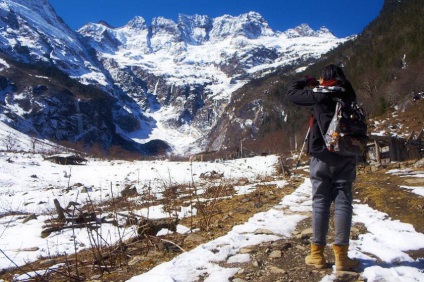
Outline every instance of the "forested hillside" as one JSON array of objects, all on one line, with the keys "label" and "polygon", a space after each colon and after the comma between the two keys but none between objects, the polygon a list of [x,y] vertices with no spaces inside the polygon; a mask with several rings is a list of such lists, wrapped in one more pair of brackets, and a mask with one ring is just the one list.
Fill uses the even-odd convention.
[{"label": "forested hillside", "polygon": [[[304,71],[299,72],[293,69],[291,75],[287,75],[287,68],[276,74],[254,81],[233,94],[234,99],[229,106],[235,109],[235,113],[256,99],[262,101],[264,110],[262,114],[262,125],[257,129],[256,136],[243,144],[248,150],[271,153],[275,152],[283,153],[300,146],[304,139],[308,124],[309,111],[289,104],[283,100],[287,89],[293,81],[306,75],[313,76],[318,76],[322,67],[331,63],[339,64],[344,68],[346,75],[356,90],[359,101],[362,102],[370,118],[382,117],[392,112],[401,104],[411,106],[401,109],[415,112],[417,120],[424,119],[422,103],[404,103],[412,101],[413,93],[418,93],[424,91],[424,76],[422,72],[422,66],[424,62],[424,6],[421,0],[386,0],[379,16],[368,25],[354,40],[346,42],[323,56],[319,61],[309,65]],[[422,126],[422,121],[414,124],[413,130],[420,130]],[[240,138],[239,133],[234,133],[228,140],[236,140]],[[402,121],[408,123],[407,118]],[[222,128],[217,127],[217,132]]]},{"label": "forested hillside", "polygon": [[412,92],[420,92],[424,90],[424,76],[422,72],[422,67],[424,60],[424,20],[422,16],[424,12],[424,7],[422,1],[416,0],[386,0],[380,15],[366,27],[356,40],[347,43],[330,53],[323,64],[331,61],[344,63],[350,79],[355,87],[361,100],[367,105],[368,112],[372,115],[378,115],[390,110],[390,106],[396,105]]}]

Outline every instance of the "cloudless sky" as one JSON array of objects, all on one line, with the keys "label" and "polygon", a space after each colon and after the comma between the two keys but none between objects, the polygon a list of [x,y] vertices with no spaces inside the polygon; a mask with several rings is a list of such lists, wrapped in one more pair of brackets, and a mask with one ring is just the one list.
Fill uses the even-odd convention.
[{"label": "cloudless sky", "polygon": [[269,24],[272,29],[282,31],[295,27],[303,23],[307,23],[315,30],[324,25],[338,37],[343,37],[360,33],[367,24],[377,17],[383,5],[383,0],[281,0],[49,0],[50,4],[55,8],[56,12],[71,28],[75,30],[90,22],[97,22],[103,20],[115,27],[123,26],[137,15],[143,17],[149,26],[152,18],[161,16],[176,21],[179,13],[190,15],[198,14],[207,15],[213,18],[227,14],[235,16],[252,11],[260,13]]}]

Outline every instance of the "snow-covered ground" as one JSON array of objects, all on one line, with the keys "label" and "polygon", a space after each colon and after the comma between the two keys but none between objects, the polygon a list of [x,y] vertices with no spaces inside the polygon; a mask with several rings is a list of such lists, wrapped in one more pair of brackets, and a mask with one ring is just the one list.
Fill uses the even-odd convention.
[{"label": "snow-covered ground", "polygon": [[[0,153],[0,228],[0,249],[18,265],[35,260],[40,257],[45,257],[72,252],[90,247],[89,236],[86,230],[74,230],[70,229],[52,234],[46,238],[41,238],[41,231],[45,220],[56,217],[53,199],[57,199],[62,207],[67,207],[70,202],[76,202],[82,205],[90,203],[96,204],[120,195],[121,191],[129,185],[135,186],[140,194],[147,189],[154,195],[160,198],[165,188],[173,185],[181,185],[201,182],[200,175],[215,172],[223,175],[222,181],[230,181],[243,178],[249,180],[249,184],[245,186],[236,186],[237,193],[245,193],[251,190],[254,183],[267,176],[275,175],[277,156],[260,157],[213,163],[203,162],[137,161],[104,161],[91,159],[84,165],[67,166],[53,163],[44,159],[40,154],[18,153]],[[103,224],[99,231],[108,238],[110,243],[136,235],[131,227],[119,230],[110,224]],[[155,206],[145,210],[131,211],[152,218],[167,217],[161,206]],[[13,266],[3,253],[0,257],[0,268],[6,268]],[[37,214],[37,219],[22,223],[30,213]],[[179,214],[180,218],[187,216],[189,208],[183,208]],[[187,231],[187,227],[179,226],[181,232]],[[282,182],[277,184],[283,186]]]},{"label": "snow-covered ground", "polygon": [[[201,174],[215,173],[224,175],[221,181],[232,182],[238,194],[253,192],[256,184],[266,180],[284,190],[286,182],[282,180],[270,181],[275,175],[278,162],[277,156],[258,157],[213,163],[209,162],[135,161],[113,161],[89,159],[87,164],[72,166],[55,164],[45,160],[40,153],[0,153],[0,270],[36,260],[41,257],[48,257],[60,254],[71,254],[91,246],[88,231],[84,229],[68,229],[52,233],[46,238],[40,237],[45,220],[55,217],[53,200],[57,199],[63,208],[71,202],[83,204],[89,202],[99,203],[117,196],[128,185],[134,185],[141,194],[147,187],[160,198],[165,186],[202,182]],[[129,281],[196,281],[200,275],[207,273],[207,281],[228,281],[239,269],[221,267],[218,262],[245,262],[250,260],[249,254],[240,254],[240,249],[248,245],[290,237],[297,224],[311,211],[311,182],[306,177],[304,181],[292,194],[284,197],[278,205],[266,212],[258,213],[245,223],[234,227],[228,234],[182,254],[142,275],[134,277]],[[392,219],[388,215],[356,201],[354,205],[354,223],[362,223],[368,231],[351,242],[350,255],[361,260],[363,275],[369,281],[424,281],[424,258],[414,260],[407,254],[408,250],[424,249],[424,234],[416,232],[413,226]],[[33,151],[34,140],[0,123],[0,140],[13,136],[15,148],[29,152]],[[106,240],[108,244],[134,236],[136,231],[131,227],[117,229],[111,224],[102,224],[98,231]],[[160,205],[148,209],[131,211],[154,219],[167,216]],[[415,178],[420,182],[424,174],[407,170],[392,170],[387,172],[402,178],[407,176]],[[424,187],[404,183],[399,188],[423,197]],[[55,149],[54,143],[38,142],[34,151],[44,152]],[[178,224],[177,232],[186,233],[190,228]],[[182,208],[178,215],[184,217],[189,215],[189,208]],[[35,214],[37,218],[23,223],[28,214]],[[269,229],[273,234],[257,233],[257,229]],[[336,275],[327,275],[322,281],[333,281]],[[244,184],[237,183],[237,179],[244,179]],[[16,279],[28,279],[27,274]],[[1,142],[0,149],[4,149],[5,144]]]},{"label": "snow-covered ground", "polygon": [[[187,183],[193,181],[200,181],[199,174],[215,171],[223,174],[226,180],[244,178],[249,179],[249,185],[237,187],[239,193],[246,193],[254,188],[255,181],[275,174],[276,165],[278,160],[276,156],[258,157],[217,163],[201,162],[140,161],[136,162],[91,160],[85,165],[73,166],[65,166],[51,163],[42,159],[41,155],[25,154],[12,154],[0,153],[0,212],[4,215],[14,212],[37,214],[37,219],[23,223],[25,216],[11,215],[3,216],[0,220],[0,268],[7,268],[13,266],[8,257],[19,265],[44,257],[65,253],[69,254],[90,246],[88,232],[84,230],[70,230],[53,233],[45,239],[40,236],[44,220],[52,217],[53,199],[58,199],[64,207],[71,201],[82,203],[90,200],[96,202],[104,201],[113,194],[118,195],[126,184],[132,183],[139,187],[149,183],[153,193],[160,193],[165,185]],[[266,212],[262,212],[255,215],[245,223],[234,227],[228,234],[182,254],[170,261],[159,265],[150,271],[139,276],[134,277],[129,281],[196,281],[200,275],[207,273],[207,281],[228,281],[239,269],[221,267],[218,262],[243,262],[251,260],[249,254],[240,254],[240,248],[282,238],[290,238],[298,222],[306,217],[305,212],[311,212],[311,183],[307,177],[304,182],[291,194],[283,198],[278,205]],[[424,235],[415,231],[413,226],[391,219],[388,215],[355,201],[353,222],[364,224],[368,231],[351,242],[350,255],[361,260],[363,269],[363,276],[370,281],[424,281],[424,258],[413,260],[405,251],[424,248]],[[130,227],[118,230],[110,224],[101,226],[100,231],[110,243],[121,238],[128,238],[135,235],[135,231]],[[160,217],[164,215],[161,207],[152,207],[149,211],[151,217]],[[273,234],[256,233],[257,229],[269,229]],[[188,232],[188,227],[178,225],[177,232]],[[335,275],[323,277],[323,281],[334,281]],[[285,181],[278,181],[277,185],[284,190]],[[187,216],[187,210],[183,209],[178,216]],[[402,171],[390,171],[397,174],[401,177]],[[141,210],[136,213],[146,215],[146,211]],[[88,194],[82,191],[83,187],[88,188]],[[29,277],[21,275],[22,280]],[[415,177],[424,177],[418,173]],[[73,185],[78,182],[84,185]],[[376,257],[381,261],[377,264]]]}]

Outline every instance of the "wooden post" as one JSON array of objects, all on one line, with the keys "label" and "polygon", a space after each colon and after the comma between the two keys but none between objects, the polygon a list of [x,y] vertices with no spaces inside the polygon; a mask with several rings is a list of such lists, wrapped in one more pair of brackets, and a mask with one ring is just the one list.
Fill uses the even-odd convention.
[{"label": "wooden post", "polygon": [[379,165],[381,165],[381,158],[380,151],[380,147],[377,141],[378,140],[374,140],[375,148],[376,156],[376,160]]},{"label": "wooden post", "polygon": [[399,147],[399,143],[395,137],[391,136],[389,138],[389,146],[390,160],[393,161],[401,161]]}]

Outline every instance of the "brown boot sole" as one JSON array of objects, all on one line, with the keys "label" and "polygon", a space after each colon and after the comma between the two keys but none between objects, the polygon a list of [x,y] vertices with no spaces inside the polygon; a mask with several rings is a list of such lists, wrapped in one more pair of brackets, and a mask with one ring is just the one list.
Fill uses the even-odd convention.
[{"label": "brown boot sole", "polygon": [[322,269],[327,268],[327,264],[323,265],[314,264],[310,264],[306,263],[307,265],[312,266],[313,266],[317,269]]}]

